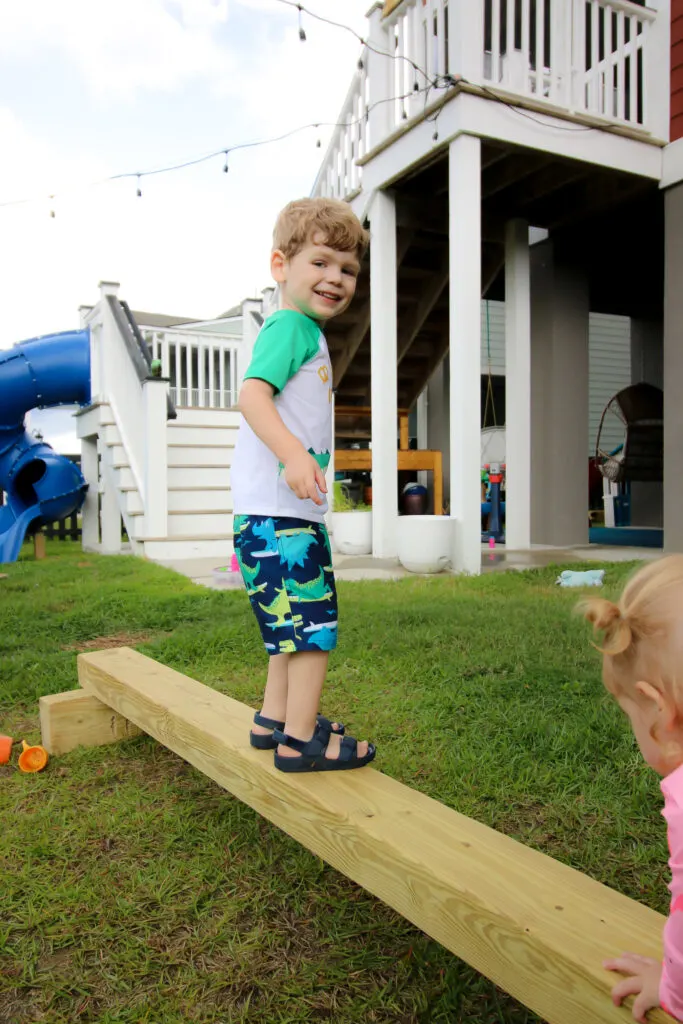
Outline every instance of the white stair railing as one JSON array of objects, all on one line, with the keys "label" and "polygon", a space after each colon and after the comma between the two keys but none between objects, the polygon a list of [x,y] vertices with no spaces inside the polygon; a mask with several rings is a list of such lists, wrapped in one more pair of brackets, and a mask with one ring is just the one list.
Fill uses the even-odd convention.
[{"label": "white stair railing", "polygon": [[185,329],[153,329],[142,327],[141,332],[152,352],[152,357],[161,361],[162,375],[170,380],[170,395],[174,404],[179,407],[220,408],[233,408],[237,402],[239,341],[218,333]]},{"label": "white stair railing", "polygon": [[669,139],[670,0],[652,0],[648,7],[627,0],[406,0],[384,19],[377,5],[370,14],[368,38],[371,48],[365,48],[313,188],[313,194],[349,199],[362,188],[362,170],[356,163],[407,120],[417,115],[460,77],[470,84],[509,93],[573,113],[592,115],[610,123],[642,129],[658,139]]},{"label": "white stair railing", "polygon": [[[100,284],[101,299],[86,318],[91,338],[91,387],[93,403],[102,402],[109,406],[134,485],[139,494],[144,513],[144,531],[146,535],[165,536],[167,532],[167,505],[168,501],[166,428],[168,386],[166,381],[149,377],[144,358],[137,348],[134,336],[125,327],[125,318],[118,305],[118,284],[106,283]],[[105,459],[106,473],[113,479],[113,460]],[[121,501],[121,509],[125,519],[125,503]],[[130,524],[125,522],[130,534]]]}]

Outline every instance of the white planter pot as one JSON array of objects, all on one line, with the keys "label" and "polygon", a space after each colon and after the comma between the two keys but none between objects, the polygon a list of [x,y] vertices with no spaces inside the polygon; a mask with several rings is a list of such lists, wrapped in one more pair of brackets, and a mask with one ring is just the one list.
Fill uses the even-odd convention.
[{"label": "white planter pot", "polygon": [[405,515],[398,518],[398,557],[402,566],[410,572],[431,574],[440,572],[451,565],[454,521],[449,516],[419,515]]},{"label": "white planter pot", "polygon": [[349,555],[359,555],[372,554],[372,510],[364,511],[332,512],[331,521],[335,546],[339,553]]}]

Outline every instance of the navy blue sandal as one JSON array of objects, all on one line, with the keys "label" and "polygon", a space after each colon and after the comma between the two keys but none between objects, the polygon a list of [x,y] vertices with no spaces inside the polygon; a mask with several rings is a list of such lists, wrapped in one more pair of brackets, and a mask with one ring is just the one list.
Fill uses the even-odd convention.
[{"label": "navy blue sandal", "polygon": [[279,729],[274,729],[273,738],[276,744],[283,744],[300,752],[300,757],[288,757],[275,753],[274,758],[275,767],[284,772],[297,773],[307,773],[321,771],[339,771],[360,768],[370,763],[376,755],[376,749],[373,744],[368,744],[368,753],[362,757],[357,756],[357,741],[352,737],[343,736],[338,758],[327,758],[326,753],[332,731],[319,723],[311,740],[306,742],[287,735]]},{"label": "navy blue sandal", "polygon": [[[277,747],[278,743],[274,740],[272,735],[256,734],[250,731],[250,742],[252,747],[262,750],[273,750]],[[265,717],[258,713],[254,713],[254,724],[267,728],[283,731],[285,727],[285,723],[281,721],[276,721]],[[333,728],[334,724],[322,715],[317,715],[317,725],[324,730],[337,733],[343,736],[345,729],[344,725],[340,723],[337,728]]]}]

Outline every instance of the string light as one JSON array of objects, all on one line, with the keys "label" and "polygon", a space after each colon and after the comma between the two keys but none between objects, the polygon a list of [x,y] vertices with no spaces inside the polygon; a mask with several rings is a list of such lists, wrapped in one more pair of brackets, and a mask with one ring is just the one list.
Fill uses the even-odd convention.
[{"label": "string light", "polygon": [[[370,111],[384,103],[393,103],[406,100],[410,94],[381,99],[367,106],[359,118],[349,122],[322,122],[304,125],[278,136],[237,145],[179,163],[141,172],[124,172],[101,179],[82,187],[90,187],[132,177],[137,179],[136,196],[142,198],[141,178],[175,171],[207,162],[220,155],[225,157],[223,170],[226,174],[229,169],[227,159],[229,152],[277,143],[313,127],[348,128],[369,120]],[[425,108],[432,89],[450,89],[460,84],[472,85],[459,74],[437,75],[433,78],[412,59],[402,54],[392,54],[375,47],[349,26],[317,14],[295,0],[274,0],[274,1],[297,9],[299,20],[299,38],[305,42],[306,36],[302,23],[303,12],[317,20],[350,33],[368,50],[389,59],[407,61],[415,73],[411,94],[425,93]],[[488,86],[480,85],[481,90],[494,100],[503,104],[516,113],[546,127],[544,122],[521,109],[506,97],[499,95]],[[29,204],[38,201],[40,196],[0,202],[0,208]],[[597,130],[597,126],[568,127],[553,125],[555,129],[584,132]],[[364,70],[364,63],[361,55],[357,63],[358,71]],[[424,77],[426,86],[419,86],[418,73]],[[407,120],[407,112],[402,105],[401,118]],[[428,120],[437,121],[440,108]],[[432,137],[436,142],[439,137],[436,129]],[[319,137],[316,142],[316,148],[322,147]],[[55,211],[50,209],[50,217],[55,218]],[[602,130],[610,130],[611,126],[603,125]],[[55,196],[49,195],[50,200],[54,200]]]},{"label": "string light", "polygon": [[[226,149],[222,149],[179,163],[139,172],[124,172],[85,184],[83,188],[92,187],[134,177],[137,181],[137,197],[143,197],[140,183],[142,178],[176,171],[207,162],[221,156],[241,150],[259,147],[276,143],[313,128],[318,129],[323,127],[338,128],[351,128],[369,120],[370,112],[377,107],[386,103],[394,103],[406,100],[410,94],[402,94],[377,101],[367,106],[361,116],[351,121],[329,122],[316,122],[300,126],[278,136],[235,145]],[[0,202],[0,209],[20,205],[25,205],[41,200],[42,197],[29,197],[22,199]],[[420,90],[427,94],[435,86],[431,85]],[[223,169],[225,172],[228,166],[226,159]],[[66,191],[76,191],[75,187]]]},{"label": "string light", "polygon": [[54,202],[54,195],[50,195],[49,197],[51,205],[49,212],[49,215],[51,219],[55,219],[56,213],[55,215]]}]

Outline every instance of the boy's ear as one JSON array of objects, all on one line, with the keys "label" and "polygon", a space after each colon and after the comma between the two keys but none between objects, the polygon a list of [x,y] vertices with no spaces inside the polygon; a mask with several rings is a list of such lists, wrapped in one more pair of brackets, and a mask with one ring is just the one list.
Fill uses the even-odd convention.
[{"label": "boy's ear", "polygon": [[276,249],[271,252],[271,274],[274,280],[279,284],[283,283],[285,279],[285,266],[287,262],[285,255],[281,250]]},{"label": "boy's ear", "polygon": [[640,681],[636,683],[635,689],[644,697],[655,705],[659,723],[665,731],[669,730],[679,722],[679,715],[675,702],[666,694],[651,684],[645,681]]}]

